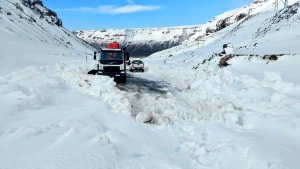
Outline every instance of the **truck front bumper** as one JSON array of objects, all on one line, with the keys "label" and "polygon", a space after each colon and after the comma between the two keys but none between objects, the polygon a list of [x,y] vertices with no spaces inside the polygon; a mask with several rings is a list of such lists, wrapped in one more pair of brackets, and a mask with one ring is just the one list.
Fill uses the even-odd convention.
[{"label": "truck front bumper", "polygon": [[126,76],[126,72],[125,71],[117,72],[109,72],[99,71],[98,73],[99,75],[103,75],[113,77],[125,77]]}]

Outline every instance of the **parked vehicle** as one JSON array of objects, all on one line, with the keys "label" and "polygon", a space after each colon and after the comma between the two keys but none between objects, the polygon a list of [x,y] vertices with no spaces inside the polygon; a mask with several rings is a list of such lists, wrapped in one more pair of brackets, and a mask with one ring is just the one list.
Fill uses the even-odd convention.
[{"label": "parked vehicle", "polygon": [[139,71],[140,72],[144,72],[144,65],[143,61],[139,60],[133,60],[130,65],[130,71],[133,72]]},{"label": "parked vehicle", "polygon": [[[121,49],[118,42],[112,42],[114,43],[109,43],[106,48],[104,48],[97,52],[94,52],[94,60],[98,60],[97,69],[95,70],[91,70],[88,74],[104,75],[111,76],[109,77],[114,77],[114,80],[118,82],[125,82],[127,78],[126,75],[126,66],[129,60],[129,55],[125,48]],[[97,54],[99,54],[98,56],[97,58]]]}]

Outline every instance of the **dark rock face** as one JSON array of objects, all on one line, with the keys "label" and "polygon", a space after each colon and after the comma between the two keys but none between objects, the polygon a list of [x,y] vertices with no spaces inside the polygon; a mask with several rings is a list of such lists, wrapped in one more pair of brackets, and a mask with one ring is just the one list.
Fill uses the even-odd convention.
[{"label": "dark rock face", "polygon": [[243,19],[247,16],[245,13],[243,13],[239,14],[238,16],[236,16],[235,20],[238,21],[242,20]]},{"label": "dark rock face", "polygon": [[37,5],[43,6],[43,4],[41,0],[21,0],[21,1],[23,5],[32,9],[36,8],[36,4]]},{"label": "dark rock face", "polygon": [[148,56],[156,52],[164,50],[172,47],[175,46],[179,45],[179,42],[172,42],[167,41],[163,42],[154,42],[139,44],[127,44],[126,47],[130,54],[133,56],[139,57]]},{"label": "dark rock face", "polygon": [[[156,52],[171,48],[172,47],[179,45],[180,44],[179,40],[178,42],[173,41],[157,42],[151,41],[147,43],[127,43],[121,44],[122,47],[126,47],[126,49],[129,53],[131,57],[146,57]],[[99,50],[107,45],[105,43],[102,44],[94,43],[89,44]]]},{"label": "dark rock face", "polygon": [[59,27],[63,26],[62,21],[60,18],[58,18],[57,14],[53,11],[43,6],[43,4],[41,0],[21,0],[22,4],[27,7],[31,9],[37,14],[41,17],[39,18],[44,18],[49,24],[53,24],[59,26]]},{"label": "dark rock face", "polygon": [[275,61],[279,59],[280,57],[284,55],[285,54],[273,54],[269,55],[264,55],[262,58],[262,59],[267,60]]},{"label": "dark rock face", "polygon": [[221,30],[230,25],[232,23],[229,22],[230,18],[229,17],[225,19],[219,21],[216,26],[217,26],[217,31]]}]

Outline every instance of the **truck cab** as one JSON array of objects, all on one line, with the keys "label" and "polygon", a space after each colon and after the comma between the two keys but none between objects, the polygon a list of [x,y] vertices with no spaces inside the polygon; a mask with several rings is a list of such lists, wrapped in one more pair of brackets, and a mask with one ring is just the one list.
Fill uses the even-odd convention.
[{"label": "truck cab", "polygon": [[[94,59],[98,61],[96,74],[101,75],[106,75],[112,77],[114,77],[114,80],[117,81],[125,82],[127,78],[126,77],[126,66],[129,59],[129,55],[123,47],[123,49],[117,48],[120,46],[115,47],[111,48],[103,48],[99,51],[94,53]],[[112,46],[114,45],[109,44],[107,47]],[[96,55],[99,54],[98,56]]]}]

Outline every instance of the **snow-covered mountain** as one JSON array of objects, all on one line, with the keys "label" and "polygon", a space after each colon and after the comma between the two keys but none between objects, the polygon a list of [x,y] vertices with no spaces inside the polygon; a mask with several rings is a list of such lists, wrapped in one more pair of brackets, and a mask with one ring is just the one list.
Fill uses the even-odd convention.
[{"label": "snow-covered mountain", "polygon": [[122,46],[126,46],[126,47],[131,54],[131,56],[148,56],[153,53],[159,51],[181,44],[184,41],[193,37],[201,31],[198,26],[189,26],[185,27],[176,27],[154,28],[128,29],[105,29],[101,30],[79,31],[74,31],[75,35],[84,40],[96,48],[100,48],[106,46],[107,43],[111,42],[116,41],[122,44]]},{"label": "snow-covered mountain", "polygon": [[[280,10],[275,10],[274,5],[274,1],[270,0],[258,1],[258,0],[245,7],[222,14],[206,24],[201,26],[211,32],[201,36],[198,41],[190,41],[190,43],[183,44],[154,54],[150,58],[161,57],[169,58],[170,54],[174,55],[185,52],[194,52],[201,49],[202,55],[210,55],[213,53],[221,52],[223,49],[223,45],[229,43],[233,46],[234,50],[233,52],[237,54],[263,55],[270,54],[296,54],[300,52],[299,48],[297,46],[299,39],[298,31],[299,27],[299,19],[298,15],[299,1],[297,0],[289,1],[291,5],[286,8],[281,7]],[[236,22],[232,22],[232,19],[246,12],[244,11],[248,11],[248,15]],[[227,26],[221,29],[217,28],[217,24],[224,21],[228,21]]]},{"label": "snow-covered mountain", "polygon": [[199,42],[203,42],[207,36],[214,34],[219,31],[232,24],[240,22],[248,16],[251,16],[255,14],[260,12],[267,11],[274,8],[274,1],[270,0],[255,0],[250,4],[242,8],[226,12],[225,13],[214,18],[207,23],[202,25],[187,26],[173,27],[151,28],[123,29],[112,29],[92,30],[88,30],[74,31],[75,35],[97,48],[104,47],[107,43],[111,42],[116,41],[120,43],[128,49],[132,56],[148,56],[153,53],[176,46],[181,44],[198,41]]}]

